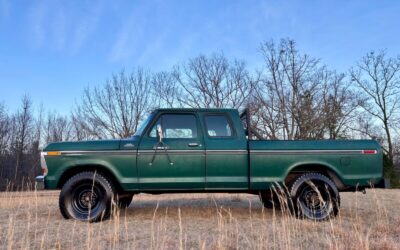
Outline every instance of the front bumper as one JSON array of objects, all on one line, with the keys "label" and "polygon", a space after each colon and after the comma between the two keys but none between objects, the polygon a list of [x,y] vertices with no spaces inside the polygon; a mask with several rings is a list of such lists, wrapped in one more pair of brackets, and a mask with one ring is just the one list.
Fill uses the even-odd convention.
[{"label": "front bumper", "polygon": [[47,165],[46,162],[45,157],[47,154],[47,152],[41,152],[40,157],[40,161],[43,174],[44,175],[37,176],[35,179],[35,190],[42,190],[46,188],[45,181],[45,176],[47,175],[48,171]]},{"label": "front bumper", "polygon": [[35,190],[41,190],[45,189],[45,183],[44,178],[45,178],[42,174],[41,176],[37,176],[35,179]]}]

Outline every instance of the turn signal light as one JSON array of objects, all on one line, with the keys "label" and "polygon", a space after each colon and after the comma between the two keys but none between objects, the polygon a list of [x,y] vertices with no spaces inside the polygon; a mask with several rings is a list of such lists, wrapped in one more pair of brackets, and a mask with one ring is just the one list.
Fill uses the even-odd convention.
[{"label": "turn signal light", "polygon": [[47,151],[47,156],[56,156],[61,155],[61,152],[59,151],[49,151],[48,153]]}]

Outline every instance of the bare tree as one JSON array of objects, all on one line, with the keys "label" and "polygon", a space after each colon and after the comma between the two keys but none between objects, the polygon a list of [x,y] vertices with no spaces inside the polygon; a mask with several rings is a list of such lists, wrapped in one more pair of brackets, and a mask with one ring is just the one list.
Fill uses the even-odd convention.
[{"label": "bare tree", "polygon": [[10,138],[10,118],[7,113],[5,108],[4,104],[0,103],[0,156],[4,156],[6,149],[7,149]]},{"label": "bare tree", "polygon": [[73,140],[86,140],[98,138],[91,133],[92,129],[85,129],[88,125],[83,117],[80,117],[81,114],[79,114],[71,113],[70,117],[71,131],[71,136]]},{"label": "bare tree", "polygon": [[177,71],[173,70],[172,72],[165,72],[165,71],[154,74],[152,78],[152,93],[157,104],[156,107],[167,107],[171,108],[180,106],[178,99],[181,95],[181,91],[180,87],[177,83],[176,78],[177,80]]},{"label": "bare tree", "polygon": [[265,61],[265,67],[264,75],[257,89],[257,98],[262,106],[258,109],[260,115],[264,112],[267,115],[261,115],[264,124],[272,124],[270,125],[263,125],[268,128],[273,138],[279,137],[285,139],[304,139],[309,138],[310,124],[314,127],[320,123],[314,121],[317,104],[314,99],[319,86],[315,80],[319,69],[318,60],[306,55],[300,54],[296,48],[294,40],[284,39],[277,46],[273,41],[265,43],[260,47]]},{"label": "bare tree", "polygon": [[355,138],[366,139],[374,139],[380,142],[381,146],[384,142],[384,131],[383,133],[381,126],[376,125],[375,119],[373,116],[366,112],[362,112],[358,114],[357,115],[356,120],[352,129],[352,131],[356,132]]},{"label": "bare tree", "polygon": [[335,72],[325,71],[323,79],[323,85],[322,96],[323,100],[322,111],[323,111],[321,119],[323,119],[325,127],[327,131],[329,140],[330,139],[346,138],[346,133],[355,122],[358,114],[356,111],[359,106],[359,102],[360,100],[351,86],[345,79],[346,79],[344,74],[338,74]]},{"label": "bare tree", "polygon": [[395,141],[394,139],[394,157],[395,155],[394,161],[394,165],[395,169],[397,172],[398,174],[400,171],[400,156],[399,158],[400,154],[400,137],[397,137]]},{"label": "bare tree", "polygon": [[13,133],[12,148],[15,155],[15,179],[17,178],[19,171],[22,166],[24,157],[24,153],[28,148],[30,141],[33,121],[32,110],[32,102],[28,96],[24,96],[22,99],[21,107],[13,118],[12,120],[12,124],[14,131]]},{"label": "bare tree", "polygon": [[37,148],[38,150],[41,146],[45,146],[40,144],[43,142],[42,141],[42,137],[44,113],[44,109],[43,105],[40,105],[36,119],[34,119],[34,130],[35,128],[34,135],[34,141],[36,145],[37,143]]},{"label": "bare tree", "polygon": [[105,85],[98,86],[93,89],[87,88],[84,92],[81,103],[77,107],[74,113],[74,117],[82,121],[82,127],[94,137],[99,138],[111,137],[114,138],[122,138],[131,136],[136,130],[139,122],[148,111],[151,104],[150,98],[151,78],[149,74],[140,69],[128,75],[123,71],[118,74],[112,76],[111,80],[107,81]]},{"label": "bare tree", "polygon": [[4,104],[0,103],[0,178],[1,180],[4,176],[4,172],[6,167],[7,162],[6,161],[7,154],[10,138],[10,134],[11,126],[10,118],[7,113]]},{"label": "bare tree", "polygon": [[48,113],[47,118],[44,125],[44,134],[45,142],[47,143],[61,141],[67,141],[72,139],[71,126],[71,125],[67,117],[62,116],[55,113]]},{"label": "bare tree", "polygon": [[256,114],[253,118],[256,122],[261,134],[273,139],[281,138],[290,140],[295,139],[320,139],[327,138],[334,139],[345,136],[348,123],[354,118],[354,114],[357,107],[357,99],[344,80],[345,76],[329,70],[325,66],[321,66],[319,60],[299,52],[294,41],[289,39],[284,39],[277,45],[273,40],[260,46],[265,62],[265,68],[255,92]]},{"label": "bare tree", "polygon": [[254,83],[252,78],[247,70],[244,62],[235,60],[233,63],[228,61],[228,59],[221,54],[214,54],[208,57],[202,55],[191,59],[181,67],[176,67],[174,75],[181,89],[181,93],[178,97],[178,101],[184,106],[191,107],[216,108],[227,107],[238,108],[243,107],[251,94],[253,89]]},{"label": "bare tree", "polygon": [[388,155],[389,159],[393,164],[394,158],[394,148],[393,144],[392,131],[399,118],[400,80],[400,58],[387,58],[386,53],[382,51],[378,53],[374,52],[368,53],[356,66],[350,70],[352,80],[360,89],[360,95],[364,96],[361,106],[364,110],[378,121],[380,122],[385,132],[387,146],[384,149]]}]

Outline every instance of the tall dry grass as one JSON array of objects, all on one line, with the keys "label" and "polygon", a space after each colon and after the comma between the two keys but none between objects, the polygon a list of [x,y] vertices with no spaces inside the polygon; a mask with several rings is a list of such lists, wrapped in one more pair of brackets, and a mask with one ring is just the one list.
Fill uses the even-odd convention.
[{"label": "tall dry grass", "polygon": [[257,196],[244,194],[237,195],[221,194],[191,194],[139,195],[134,197],[134,201],[128,209],[117,211],[111,219],[100,223],[87,223],[63,219],[58,209],[58,192],[8,192],[0,193],[0,248],[9,249],[175,249],[400,249],[400,190],[376,190],[370,189],[365,195],[360,193],[342,193],[341,211],[336,218],[323,222],[296,219],[284,210],[274,209],[264,209]]}]

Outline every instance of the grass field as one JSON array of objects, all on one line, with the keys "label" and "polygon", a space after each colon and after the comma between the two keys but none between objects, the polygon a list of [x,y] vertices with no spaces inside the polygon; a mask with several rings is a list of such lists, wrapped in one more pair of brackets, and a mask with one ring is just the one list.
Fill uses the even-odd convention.
[{"label": "grass field", "polygon": [[58,192],[0,192],[0,248],[11,249],[49,249],[189,249],[262,249],[266,248],[285,249],[400,249],[400,190],[368,190],[367,194],[357,193],[342,193],[341,211],[337,218],[324,222],[315,222],[293,218],[280,210],[264,209],[257,196],[242,194],[193,194],[137,195],[129,208],[121,211],[110,220],[99,223],[86,223],[63,219],[58,210]]}]

